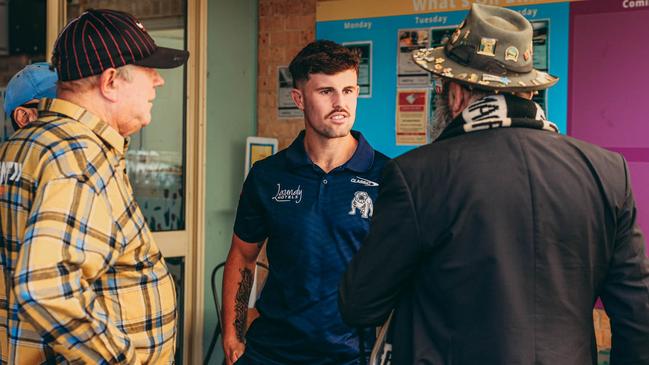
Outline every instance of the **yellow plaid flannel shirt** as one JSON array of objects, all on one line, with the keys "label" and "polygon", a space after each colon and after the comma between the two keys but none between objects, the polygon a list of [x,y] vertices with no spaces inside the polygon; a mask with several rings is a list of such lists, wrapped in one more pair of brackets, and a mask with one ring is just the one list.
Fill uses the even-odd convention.
[{"label": "yellow plaid flannel shirt", "polygon": [[176,305],[174,283],[135,199],[125,169],[126,140],[107,124],[80,107],[61,99],[43,99],[39,104],[40,119],[14,135],[0,147],[0,268],[0,356],[2,364],[172,364],[175,347]]}]

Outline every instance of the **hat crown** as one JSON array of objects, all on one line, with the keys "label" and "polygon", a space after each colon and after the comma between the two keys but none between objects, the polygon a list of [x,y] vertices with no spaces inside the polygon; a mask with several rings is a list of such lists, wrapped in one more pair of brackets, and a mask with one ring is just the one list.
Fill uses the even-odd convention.
[{"label": "hat crown", "polygon": [[104,9],[89,9],[68,24],[60,34],[55,45],[55,53],[57,57],[56,66],[61,81],[67,81],[79,79],[99,74],[109,68],[115,68],[134,63],[148,57],[156,51],[157,46],[146,30],[136,18],[129,14],[119,11]]},{"label": "hat crown", "polygon": [[478,70],[497,75],[504,75],[509,72],[524,73],[532,71],[533,67],[533,30],[530,22],[517,12],[509,9],[487,5],[473,4],[472,8],[464,22],[457,29],[445,47],[445,51],[448,57],[466,66],[472,67]]}]

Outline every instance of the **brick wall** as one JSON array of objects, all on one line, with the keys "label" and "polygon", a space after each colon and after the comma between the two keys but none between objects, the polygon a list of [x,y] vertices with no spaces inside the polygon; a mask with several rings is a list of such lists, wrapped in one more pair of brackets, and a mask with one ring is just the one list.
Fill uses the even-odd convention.
[{"label": "brick wall", "polygon": [[258,69],[257,99],[258,131],[259,136],[278,138],[279,142],[279,149],[286,148],[304,126],[304,119],[279,119],[277,109],[278,67],[287,66],[295,55],[307,44],[315,39],[315,22],[316,0],[305,0],[301,1],[289,0],[259,0]]}]

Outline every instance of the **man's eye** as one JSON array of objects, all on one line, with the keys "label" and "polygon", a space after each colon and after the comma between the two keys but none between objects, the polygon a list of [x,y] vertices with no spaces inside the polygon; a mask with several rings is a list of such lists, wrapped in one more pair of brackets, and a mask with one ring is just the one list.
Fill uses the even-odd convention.
[{"label": "man's eye", "polygon": [[321,90],[320,93],[322,95],[327,95],[331,93],[331,91],[329,90]]}]

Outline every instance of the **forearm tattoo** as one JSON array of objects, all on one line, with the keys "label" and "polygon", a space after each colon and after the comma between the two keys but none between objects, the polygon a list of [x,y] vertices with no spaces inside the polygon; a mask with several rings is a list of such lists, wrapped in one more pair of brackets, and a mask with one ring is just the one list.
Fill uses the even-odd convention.
[{"label": "forearm tattoo", "polygon": [[241,276],[241,280],[239,283],[239,287],[236,294],[235,305],[235,319],[234,323],[236,334],[238,339],[243,342],[245,333],[248,304],[253,281],[253,274],[251,270],[247,268],[240,269]]}]

